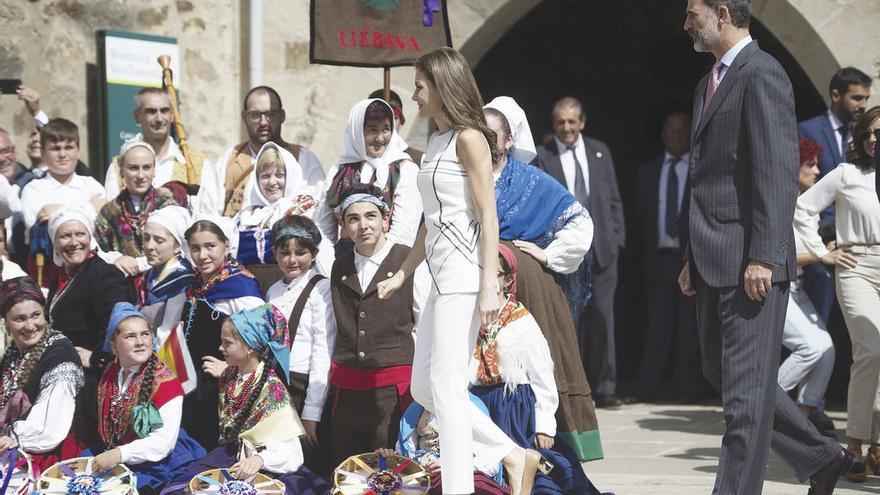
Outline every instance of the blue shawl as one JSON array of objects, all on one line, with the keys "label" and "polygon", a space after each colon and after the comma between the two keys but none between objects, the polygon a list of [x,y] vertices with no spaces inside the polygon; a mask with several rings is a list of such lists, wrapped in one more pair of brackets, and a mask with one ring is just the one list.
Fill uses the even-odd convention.
[{"label": "blue shawl", "polygon": [[[523,240],[532,242],[542,248],[546,248],[557,234],[567,223],[580,216],[589,214],[586,210],[566,188],[545,172],[534,166],[528,165],[508,156],[508,162],[495,184],[496,203],[499,226],[499,237],[504,240]],[[591,294],[591,275],[592,251],[589,251],[577,271],[571,274],[555,274],[557,280],[562,288],[570,307],[574,320],[577,321]]]},{"label": "blue shawl", "polygon": [[180,293],[185,291],[192,281],[194,276],[194,271],[190,263],[184,259],[179,259],[175,261],[177,268],[157,283],[157,279],[164,267],[152,267],[146,272],[144,276],[146,284],[144,303],[147,306],[168,300]]}]

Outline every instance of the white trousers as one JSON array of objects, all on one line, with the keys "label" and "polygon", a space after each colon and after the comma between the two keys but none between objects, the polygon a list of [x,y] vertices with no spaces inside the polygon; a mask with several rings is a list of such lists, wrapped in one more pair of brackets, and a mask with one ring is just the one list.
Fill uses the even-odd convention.
[{"label": "white trousers", "polygon": [[792,352],[779,368],[778,383],[786,392],[800,385],[797,404],[818,408],[822,406],[826,389],[834,368],[835,360],[835,353],[832,340],[809,297],[801,287],[798,280],[791,284],[783,334],[783,345]]},{"label": "white trousers", "polygon": [[853,246],[853,252],[858,263],[854,269],[836,268],[836,287],[838,298],[851,340],[853,362],[850,369],[850,378],[847,403],[847,437],[864,441],[880,442],[880,402],[878,398],[880,379],[880,247],[874,246],[868,248]]},{"label": "white trousers", "polygon": [[468,389],[471,381],[471,366],[480,324],[477,293],[464,293],[440,295],[435,290],[431,291],[427,305],[419,321],[410,391],[414,400],[436,415],[439,434],[443,494],[473,494],[474,455],[483,465],[494,466],[517,447],[513,441],[470,401]]}]

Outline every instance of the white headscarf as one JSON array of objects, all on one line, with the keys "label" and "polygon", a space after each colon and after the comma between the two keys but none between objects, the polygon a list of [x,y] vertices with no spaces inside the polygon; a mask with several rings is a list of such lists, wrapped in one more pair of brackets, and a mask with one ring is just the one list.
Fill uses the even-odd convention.
[{"label": "white headscarf", "polygon": [[265,151],[271,148],[276,150],[280,155],[284,163],[286,176],[283,194],[283,198],[291,198],[294,194],[303,184],[303,174],[301,166],[293,155],[289,151],[273,142],[269,141],[262,146],[256,156],[254,162],[254,166],[249,183],[251,187],[249,193],[246,197],[243,204],[242,209],[252,206],[269,206],[272,204],[265,197],[259,187],[259,169],[258,165],[261,157]]},{"label": "white headscarf", "polygon": [[511,130],[511,139],[513,144],[509,154],[519,161],[528,164],[537,156],[536,148],[524,110],[517,104],[513,98],[505,96],[498,96],[483,107],[486,108],[492,108],[502,113],[507,120]]},{"label": "white headscarf", "polygon": [[145,148],[152,156],[154,165],[157,161],[157,157],[154,148],[148,143],[137,137],[124,142],[121,147],[118,155],[120,163],[119,166],[120,168],[125,155],[129,151],[135,148],[140,147]]},{"label": "white headscarf", "polygon": [[[235,225],[234,221],[230,218],[216,214],[198,214],[189,225],[190,227],[197,222],[202,221],[207,221],[212,223],[220,229],[228,240],[229,253],[233,258],[237,256],[237,252],[239,241],[239,235]],[[184,241],[182,246],[185,255],[188,261],[195,266],[188,246],[188,242]]]},{"label": "white headscarf", "polygon": [[[362,183],[369,183],[374,170],[376,175],[376,185],[381,188],[387,183],[389,172],[388,166],[393,162],[404,159],[412,161],[411,157],[406,152],[407,146],[394,129],[393,112],[390,106],[381,99],[367,99],[359,102],[351,109],[344,136],[344,152],[337,161],[335,169],[345,164],[356,163],[364,163],[360,176]],[[379,102],[387,107],[392,133],[391,138],[382,156],[378,158],[372,158],[367,155],[364,137],[364,119],[367,108],[372,102]]]},{"label": "white headscarf", "polygon": [[185,232],[191,224],[191,218],[189,212],[186,208],[175,205],[168,205],[151,213],[147,219],[146,223],[153,223],[159,225],[169,232],[182,248],[186,245]]},{"label": "white headscarf", "polygon": [[93,250],[98,247],[97,242],[93,234],[94,230],[94,223],[97,215],[94,209],[89,205],[78,205],[74,206],[65,206],[55,211],[48,219],[48,233],[53,246],[53,260],[56,266],[63,267],[63,258],[57,246],[56,234],[61,225],[71,220],[80,222],[84,226],[85,226],[90,238],[90,249]]}]

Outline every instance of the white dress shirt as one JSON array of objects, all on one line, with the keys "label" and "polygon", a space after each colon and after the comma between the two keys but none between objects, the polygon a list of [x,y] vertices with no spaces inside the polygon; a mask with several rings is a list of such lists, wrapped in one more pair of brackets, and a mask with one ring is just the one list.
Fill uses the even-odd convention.
[{"label": "white dress shirt", "polygon": [[843,141],[843,136],[839,129],[845,125],[831,110],[828,110],[827,115],[833,131],[838,148],[841,152],[841,156],[845,161],[846,157],[847,151],[852,140],[852,127],[847,125],[849,128],[846,141]]},{"label": "white dress shirt", "polygon": [[[395,189],[391,207],[392,211],[391,225],[387,237],[390,242],[405,245],[410,247],[414,244],[423,211],[421,197],[416,184],[419,167],[411,161],[402,161],[400,168],[400,177]],[[329,207],[324,200],[339,169],[337,164],[329,172],[322,191],[321,202],[315,215],[315,220],[322,233],[326,234],[331,243],[335,244],[339,237],[338,233],[339,229],[334,210]],[[374,169],[370,163],[363,163],[360,175],[360,182],[368,184],[372,178]],[[378,188],[383,188],[385,184],[375,184]]]},{"label": "white dress shirt", "polygon": [[34,225],[38,214],[42,207],[48,204],[58,204],[68,206],[83,204],[91,206],[90,199],[97,195],[104,196],[104,189],[96,180],[90,177],[73,174],[67,184],[60,183],[50,173],[41,178],[30,181],[22,191],[21,202],[24,222],[27,229]]},{"label": "white dress shirt", "polygon": [[583,140],[583,136],[579,134],[573,150],[557,138],[553,137],[557,147],[563,172],[566,182],[567,188],[571,194],[575,195],[575,180],[576,176],[574,154],[576,153],[577,160],[581,167],[588,197],[590,193],[590,186],[588,160]]},{"label": "white dress shirt", "polygon": [[[150,433],[146,437],[135,440],[127,444],[119,446],[120,454],[122,463],[134,465],[146,462],[156,462],[166,458],[173,450],[176,444],[180,429],[182,410],[183,396],[181,395],[170,400],[157,409],[164,425]],[[121,396],[129,386],[135,373],[140,369],[141,365],[137,365],[125,370],[120,370],[117,376],[117,384]]]},{"label": "white dress shirt", "polygon": [[815,257],[821,257],[829,253],[818,232],[819,213],[835,203],[835,216],[836,238],[838,246],[868,245],[880,245],[880,204],[877,199],[874,170],[862,170],[850,163],[841,163],[838,167],[828,173],[812,187],[803,193],[798,199],[794,217],[794,226],[808,251]]},{"label": "white dress shirt", "polygon": [[[667,185],[670,170],[675,158],[672,154],[667,151],[664,157],[664,162],[661,170],[658,188],[659,195],[658,212],[658,248],[662,249],[667,248],[671,248],[675,249],[680,248],[679,239],[670,237],[666,232],[666,222],[665,217],[667,202]],[[690,153],[688,152],[681,156],[675,167],[675,171],[677,175],[678,189],[678,195],[675,199],[678,206],[677,210],[680,216],[684,195],[684,191],[689,167]]]},{"label": "white dress shirt", "polygon": [[[291,346],[289,371],[308,374],[309,378],[301,419],[316,422],[320,421],[329,391],[329,370],[336,337],[336,324],[332,301],[329,279],[325,278],[317,283],[308,298],[300,319],[298,328],[289,330],[296,335]],[[281,310],[289,320],[294,306],[308,283],[320,271],[313,267],[286,285],[282,279],[273,284],[267,292],[267,300]]]},{"label": "white dress shirt", "polygon": [[[394,244],[386,239],[384,246],[370,257],[363,256],[354,249],[355,266],[361,290],[365,290],[376,275],[380,266],[387,256]],[[423,262],[417,268],[413,275],[413,318],[417,323],[426,304],[428,295],[433,283],[427,264]],[[387,274],[381,274],[380,281],[388,278]]]},{"label": "white dress shirt", "polygon": [[[169,136],[167,148],[165,154],[156,157],[155,175],[152,182],[153,186],[157,188],[172,180],[174,169],[176,162],[185,163],[185,159],[177,143]],[[116,198],[121,191],[119,185],[120,171],[112,160],[106,171],[104,184],[105,198],[110,201]],[[132,139],[139,140],[143,140],[143,133],[139,133]]]},{"label": "white dress shirt", "polygon": [[720,83],[726,74],[729,68],[737,56],[745,47],[747,45],[753,41],[752,36],[748,35],[741,40],[727,51],[720,59],[722,65],[719,71],[718,83]]},{"label": "white dress shirt", "polygon": [[[200,188],[196,198],[195,211],[210,214],[223,214],[226,191],[225,187],[227,167],[230,157],[237,147],[233,147],[226,150],[220,158],[212,164],[206,161],[203,166],[200,182]],[[325,176],[323,168],[316,155],[309,149],[301,147],[299,156],[297,160],[302,168],[304,183],[313,189],[312,193],[304,190],[302,194],[310,194],[317,200],[321,200],[320,192],[324,182]],[[249,145],[246,148],[252,160],[256,160],[257,151]],[[245,181],[245,198],[248,196],[247,188],[250,184],[250,174]]]}]

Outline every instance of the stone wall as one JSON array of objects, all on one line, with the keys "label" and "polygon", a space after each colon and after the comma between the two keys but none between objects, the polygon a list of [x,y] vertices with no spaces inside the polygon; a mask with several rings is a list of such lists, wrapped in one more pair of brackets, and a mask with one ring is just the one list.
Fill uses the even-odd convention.
[{"label": "stone wall", "polygon": [[[183,76],[187,86],[181,88],[184,119],[193,147],[215,153],[227,144],[227,137],[240,131],[235,120],[217,119],[218,115],[236,114],[241,90],[238,8],[240,0],[52,0],[0,0],[0,78],[18,78],[41,93],[43,109],[51,116],[62,116],[75,122],[80,128],[84,161],[94,156],[91,135],[98,131],[87,126],[98,119],[88,118],[88,113],[97,111],[96,31],[102,29],[118,29],[177,38],[181,47]],[[0,126],[11,129],[20,144],[33,126],[29,113],[15,96],[3,95],[0,99]],[[23,147],[19,145],[19,160],[25,160]],[[157,64],[157,75],[162,70]]]}]

